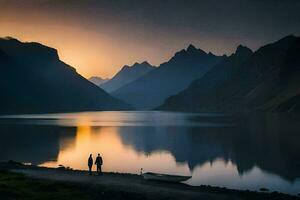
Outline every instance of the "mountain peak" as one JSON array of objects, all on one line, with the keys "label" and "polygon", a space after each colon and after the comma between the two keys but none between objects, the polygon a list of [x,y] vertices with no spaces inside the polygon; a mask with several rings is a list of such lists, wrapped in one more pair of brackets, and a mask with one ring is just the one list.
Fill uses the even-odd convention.
[{"label": "mountain peak", "polygon": [[97,80],[95,79],[103,81],[110,80],[107,78],[103,78],[99,76],[92,76],[87,80],[94,80],[92,79]]},{"label": "mountain peak", "polygon": [[130,69],[130,66],[126,65],[124,65],[121,70],[121,71]]},{"label": "mountain peak", "polygon": [[194,51],[198,50],[194,45],[190,44],[187,48],[187,52],[192,51]]},{"label": "mountain peak", "polygon": [[286,35],[288,36],[284,37],[280,40],[278,41],[285,40],[296,40],[298,37],[292,34],[289,35]]},{"label": "mountain peak", "polygon": [[132,65],[131,66],[125,65],[113,78],[102,85],[101,84],[101,88],[102,88],[108,92],[110,92],[114,91],[127,84],[137,79],[154,69],[155,67],[151,65],[146,61],[144,61],[140,63],[136,62]]},{"label": "mountain peak", "polygon": [[147,62],[148,61],[144,61],[140,63],[136,62],[131,66],[124,65],[128,67],[126,68],[132,68],[130,69],[137,68],[150,68],[154,67]]},{"label": "mountain peak", "polygon": [[190,44],[186,49],[183,49],[175,53],[175,54],[170,60],[170,61],[175,62],[179,61],[180,62],[181,62],[186,59],[204,59],[208,58],[217,57],[214,54],[210,53],[209,54],[204,51],[201,49],[197,49],[194,45]]},{"label": "mountain peak", "polygon": [[[0,46],[3,51],[16,57],[18,57],[18,59],[28,59],[32,60],[32,59],[41,61],[50,59],[53,60],[59,60],[58,53],[56,49],[46,46],[36,42],[22,42],[14,38],[10,37],[6,37],[4,38],[0,38]],[[32,55],[36,55],[33,58]]]},{"label": "mountain peak", "polygon": [[253,52],[251,49],[245,46],[241,45],[239,45],[236,50],[235,53],[237,55],[244,54],[242,55],[247,54],[252,54]]},{"label": "mountain peak", "polygon": [[197,49],[194,45],[191,44],[187,47],[186,52],[188,54],[200,54],[207,55],[207,53],[201,49]]},{"label": "mountain peak", "polygon": [[98,86],[108,81],[110,79],[106,78],[106,79],[96,76],[93,76],[88,79],[88,80]]},{"label": "mountain peak", "polygon": [[140,64],[142,65],[151,65],[146,61],[145,61]]}]

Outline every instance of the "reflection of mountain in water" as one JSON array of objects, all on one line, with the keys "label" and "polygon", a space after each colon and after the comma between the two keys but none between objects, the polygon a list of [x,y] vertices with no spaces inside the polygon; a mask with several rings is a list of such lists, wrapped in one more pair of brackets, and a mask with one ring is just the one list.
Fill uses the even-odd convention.
[{"label": "reflection of mountain in water", "polygon": [[[240,116],[235,119],[237,125],[233,127],[214,128],[202,127],[124,127],[120,128],[119,132],[123,143],[131,146],[137,151],[149,154],[156,151],[169,151],[175,158],[177,162],[187,162],[192,171],[196,165],[200,165],[208,161],[212,161],[218,158],[222,158],[226,161],[231,160],[236,164],[239,172],[243,173],[257,166],[264,170],[277,174],[290,180],[294,180],[296,177],[300,177],[300,157],[299,153],[300,147],[298,144],[300,137],[298,130],[297,119],[286,118],[275,115],[268,116],[252,116],[250,117]],[[202,117],[196,117],[189,120],[196,121],[205,121],[209,120]]]},{"label": "reflection of mountain in water", "polygon": [[0,128],[1,137],[0,142],[0,161],[15,160],[21,162],[31,163],[36,164],[40,164],[50,160],[56,160],[60,149],[61,150],[62,146],[60,146],[64,140],[68,140],[68,144],[72,144],[72,140],[74,144],[76,129],[74,128],[65,128],[52,126],[20,125],[2,125],[1,123]]},{"label": "reflection of mountain in water", "polygon": [[[218,158],[222,158],[225,162],[230,160],[236,164],[239,173],[243,173],[257,166],[262,169],[281,176],[289,180],[295,180],[295,178],[300,177],[300,147],[298,144],[300,140],[299,125],[297,124],[300,118],[294,117],[287,118],[277,115],[259,116],[247,116],[227,117],[223,116],[213,117],[207,117],[195,115],[187,115],[189,122],[205,124],[214,123],[214,125],[228,123],[237,125],[233,127],[218,127],[174,126],[150,126],[120,127],[117,131],[119,134],[121,142],[138,152],[146,154],[150,154],[156,151],[166,151],[170,152],[178,163],[187,163],[191,170],[198,166],[207,162],[211,162]],[[75,140],[81,140],[76,135],[76,128],[40,125],[19,125],[9,122],[1,121],[0,126],[0,160],[9,160],[11,159],[22,162],[30,162],[34,164],[40,164],[49,161],[53,161],[57,160],[59,152],[65,149],[75,149]],[[92,133],[101,134],[101,127],[92,127]],[[95,140],[90,140],[93,144],[98,142]]]}]

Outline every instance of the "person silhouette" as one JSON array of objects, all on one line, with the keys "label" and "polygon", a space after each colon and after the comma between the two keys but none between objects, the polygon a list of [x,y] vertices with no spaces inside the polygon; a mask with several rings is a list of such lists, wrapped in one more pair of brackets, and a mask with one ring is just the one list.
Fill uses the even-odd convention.
[{"label": "person silhouette", "polygon": [[93,161],[92,155],[91,153],[88,159],[89,175],[92,175],[92,171]]},{"label": "person silhouette", "polygon": [[101,156],[100,155],[99,153],[96,159],[95,163],[97,166],[97,171],[98,175],[102,175],[102,171],[101,167],[103,163],[103,160]]}]

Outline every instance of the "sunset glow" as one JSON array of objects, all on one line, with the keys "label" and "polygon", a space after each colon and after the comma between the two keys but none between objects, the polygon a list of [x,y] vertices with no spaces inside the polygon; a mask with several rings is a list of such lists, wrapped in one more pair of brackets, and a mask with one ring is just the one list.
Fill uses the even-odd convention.
[{"label": "sunset glow", "polygon": [[[148,156],[142,153],[137,152],[129,146],[122,144],[118,131],[118,128],[112,127],[104,127],[98,128],[87,126],[78,126],[75,141],[62,140],[61,147],[57,160],[44,163],[43,166],[56,167],[61,164],[72,168],[85,170],[88,167],[84,161],[91,152],[95,158],[97,153],[101,153],[105,163],[104,167],[104,171],[123,172],[128,172],[137,174],[140,172],[140,168],[146,168],[144,169],[158,172],[163,171],[166,173],[173,169],[171,172],[174,174],[190,174],[187,164],[178,165],[170,153],[166,152],[160,152],[154,153]],[[160,166],[156,164],[160,162]]]},{"label": "sunset glow", "polygon": [[[288,5],[278,3],[277,7],[269,13],[264,12],[264,8],[269,8],[268,3],[252,2],[242,3],[231,0],[225,7],[217,1],[192,1],[171,5],[162,1],[151,1],[147,2],[137,1],[133,3],[114,3],[110,1],[98,1],[93,0],[83,1],[74,0],[66,1],[50,1],[46,0],[40,1],[30,0],[26,1],[14,0],[0,0],[0,37],[12,36],[22,41],[35,41],[58,49],[61,60],[76,68],[78,72],[87,78],[91,76],[112,77],[123,65],[131,65],[136,62],[142,62],[146,60],[153,65],[158,65],[170,59],[179,50],[185,48],[191,43],[208,52],[210,51],[218,55],[231,54],[238,44],[243,44],[253,49],[257,48],[263,44],[273,41],[290,33],[298,32],[296,8]],[[289,23],[273,18],[288,19]],[[260,31],[259,27],[265,27],[264,32]],[[288,14],[284,14],[280,10],[286,10]],[[232,15],[226,15],[229,10]],[[218,14],[213,14],[219,10]],[[235,9],[230,5],[234,5]]]}]

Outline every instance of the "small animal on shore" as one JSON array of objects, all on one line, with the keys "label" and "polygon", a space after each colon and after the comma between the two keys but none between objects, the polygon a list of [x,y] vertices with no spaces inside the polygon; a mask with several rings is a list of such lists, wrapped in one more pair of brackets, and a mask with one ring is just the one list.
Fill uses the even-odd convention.
[{"label": "small animal on shore", "polygon": [[97,173],[98,175],[102,175],[102,170],[103,160],[99,153],[98,154],[98,155],[95,161],[95,163],[97,167]]},{"label": "small animal on shore", "polygon": [[89,171],[89,175],[92,175],[92,171],[93,161],[92,155],[91,153],[88,159],[88,165]]}]

